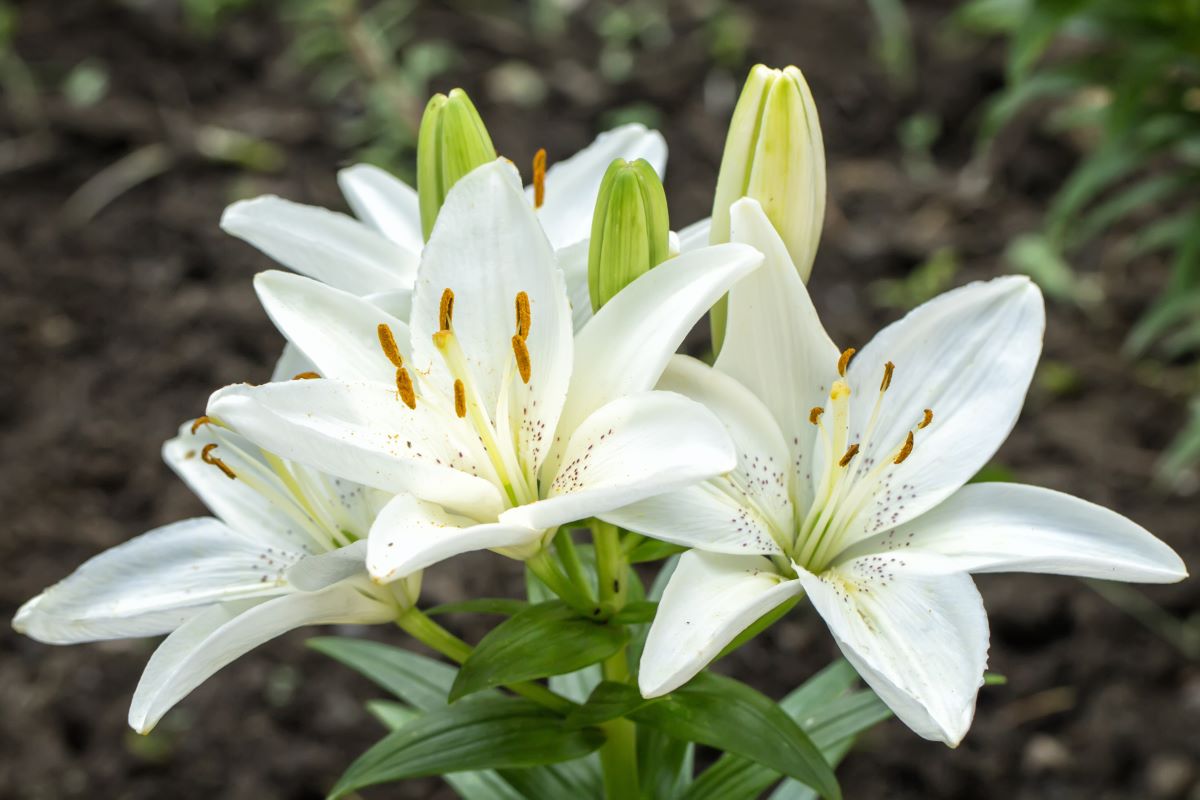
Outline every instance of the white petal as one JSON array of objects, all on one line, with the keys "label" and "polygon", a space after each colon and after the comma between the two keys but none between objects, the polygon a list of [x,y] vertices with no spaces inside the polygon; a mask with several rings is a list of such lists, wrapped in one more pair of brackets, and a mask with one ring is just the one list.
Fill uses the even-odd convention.
[{"label": "white petal", "polygon": [[315,366],[312,362],[300,349],[290,342],[286,342],[272,372],[270,380],[273,382],[290,380],[296,375],[306,372],[315,371]]},{"label": "white petal", "polygon": [[922,737],[956,746],[969,729],[987,661],[988,627],[982,601],[970,577],[936,556],[908,552],[900,554],[866,556],[844,562],[818,576],[795,567],[812,603],[828,625],[843,652],[859,674],[902,721]]},{"label": "white petal", "polygon": [[343,583],[319,593],[302,593],[286,595],[255,605],[236,603],[213,607],[181,627],[163,642],[151,658],[135,692],[129,714],[129,725],[140,733],[149,733],[167,711],[218,670],[255,647],[290,630],[307,625],[385,622],[395,613],[391,607],[365,594],[356,585]]},{"label": "white petal", "polygon": [[532,555],[541,539],[542,531],[516,525],[485,523],[450,513],[438,505],[422,501],[410,495],[401,494],[393,498],[380,514],[371,530],[367,558],[367,567],[373,579],[380,582],[388,582],[404,577],[458,554],[485,549],[501,549],[513,554]]},{"label": "white petal", "polygon": [[687,226],[678,232],[679,252],[685,253],[708,245],[711,229],[711,217],[702,219]]},{"label": "white petal", "polygon": [[411,358],[408,327],[405,323],[358,296],[305,277],[278,271],[266,271],[255,276],[254,285],[264,309],[280,332],[312,361],[320,377],[349,381],[360,380],[394,384],[396,368],[382,350],[378,330],[380,324],[387,324],[405,361]]},{"label": "white petal", "polygon": [[366,575],[365,561],[367,552],[367,541],[363,539],[332,551],[306,556],[291,567],[286,576],[289,585],[299,591],[306,592],[320,591],[349,578]]},{"label": "white petal", "polygon": [[[661,133],[634,122],[601,134],[588,146],[569,158],[551,164],[545,176],[545,203],[538,211],[539,218],[556,249],[567,246],[589,237],[595,205],[604,173],[616,157],[631,161],[641,158],[648,161],[660,177],[664,174],[667,160],[667,145]],[[527,189],[528,202],[532,202],[532,189]]]},{"label": "white petal", "polygon": [[89,559],[67,578],[50,587],[19,610],[12,624],[18,631],[40,641],[56,644],[155,635],[175,629],[206,605],[230,599],[278,594],[284,585],[284,574],[303,552],[270,552],[252,539],[238,534],[217,520],[204,518],[178,522],[143,534]]},{"label": "white petal", "polygon": [[358,164],[338,171],[337,179],[340,189],[357,217],[372,228],[409,252],[420,253],[424,243],[420,221],[418,193],[401,180],[379,168],[368,164]]},{"label": "white petal", "polygon": [[588,265],[590,240],[584,240],[556,251],[556,258],[563,273],[572,313],[573,330],[579,332],[593,316],[588,280]]},{"label": "white petal", "polygon": [[846,377],[854,393],[851,399],[851,441],[859,441],[879,395],[880,382],[887,360],[896,364],[890,387],[883,398],[877,426],[863,446],[858,459],[881,461],[893,456],[928,408],[933,412],[932,424],[915,434],[915,447],[908,459],[887,473],[892,494],[880,494],[860,512],[855,524],[861,537],[877,534],[915,517],[946,499],[988,462],[1016,423],[1040,353],[1045,319],[1041,293],[1027,277],[1013,276],[968,285],[941,295],[881,331],[852,361]]},{"label": "white petal", "polygon": [[801,280],[784,243],[756,201],[744,198],[731,207],[733,240],[754,246],[766,256],[762,267],[730,290],[726,335],[715,367],[739,380],[769,408],[791,445],[798,479],[794,487],[800,507],[807,506],[812,496],[809,459],[816,430],[809,422],[809,413],[814,406],[823,406],[833,381],[837,378],[838,351],[821,324],[805,285]]},{"label": "white petal", "polygon": [[373,383],[346,384],[327,380],[304,380],[253,387],[239,384],[217,391],[209,401],[208,413],[230,425],[265,450],[355,482],[393,492],[410,491],[460,511],[494,517],[501,509],[501,497],[494,483],[474,475],[490,468],[478,451],[478,441],[460,419],[448,418],[433,405],[419,398],[415,409],[408,409],[392,387]]},{"label": "white petal", "polygon": [[734,471],[681,491],[654,497],[601,516],[607,521],[660,539],[715,552],[738,554],[764,554],[781,552],[775,540],[792,537],[793,511],[788,492],[791,468],[789,450],[773,417],[757,398],[734,379],[688,356],[675,356],[658,384],[660,389],[677,392],[708,407],[728,429],[737,450],[738,466]]},{"label": "white petal", "polygon": [[934,552],[950,560],[958,570],[978,573],[1015,571],[1059,574],[1108,580],[1153,583],[1175,582],[1188,576],[1182,559],[1167,545],[1136,523],[1114,512],[1070,495],[1042,488],[1006,483],[985,483],[964,486],[943,503],[905,525],[861,543],[855,552],[885,553],[895,551]]},{"label": "white petal", "polygon": [[416,273],[417,258],[415,254],[397,246],[349,216],[317,207],[301,205],[273,196],[265,196],[235,203],[226,209],[220,222],[223,230],[250,243],[287,268],[358,295],[411,286]]},{"label": "white petal", "polygon": [[[412,288],[407,289],[396,289],[364,295],[364,300],[381,309],[396,319],[408,323],[411,317],[412,297]],[[407,347],[408,342],[401,343],[398,338],[397,344]]]},{"label": "white petal", "polygon": [[641,693],[648,698],[663,695],[681,686],[701,671],[739,634],[765,614],[803,591],[800,582],[778,575],[769,559],[758,556],[730,556],[691,551],[681,556],[663,594],[642,655],[638,680]]},{"label": "white petal", "polygon": [[[413,351],[419,373],[431,372],[431,379],[448,393],[454,382],[432,340],[439,327],[440,302],[445,288],[454,292],[453,330],[470,365],[475,386],[489,412],[498,408],[501,388],[511,386],[513,407],[526,410],[528,430],[544,430],[547,436],[555,429],[570,377],[572,358],[572,321],[565,288],[554,254],[532,211],[519,191],[519,180],[511,164],[501,159],[476,169],[457,182],[449,192],[423,254],[413,302]],[[525,342],[532,367],[528,386],[519,379],[505,383],[516,367],[512,340],[516,331],[515,301],[522,291],[528,296],[532,323]],[[527,432],[526,423],[515,428]]]},{"label": "white petal", "polygon": [[675,393],[651,391],[616,399],[598,410],[576,429],[564,451],[563,465],[548,487],[543,487],[541,501],[508,510],[499,517],[501,522],[541,529],[600,514],[660,493],[669,492],[713,477],[733,468],[737,462],[735,449],[724,426],[706,407]]},{"label": "white petal", "polygon": [[[574,362],[576,366],[558,433],[568,433],[594,411],[615,398],[650,389],[657,383],[670,358],[695,324],[728,288],[760,265],[763,256],[746,245],[726,244],[707,247],[666,261],[637,279],[606,304],[576,336]],[[565,437],[556,444],[557,451],[547,468],[556,471]]]}]

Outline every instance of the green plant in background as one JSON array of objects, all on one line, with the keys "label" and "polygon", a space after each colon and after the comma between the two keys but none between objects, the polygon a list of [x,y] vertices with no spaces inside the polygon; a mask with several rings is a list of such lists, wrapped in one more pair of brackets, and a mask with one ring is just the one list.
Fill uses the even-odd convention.
[{"label": "green plant in background", "polygon": [[[1200,2],[1193,0],[974,0],[959,11],[957,21],[971,30],[1008,37],[1008,87],[990,104],[981,136],[987,141],[1021,110],[1034,101],[1058,103],[1050,126],[1084,143],[1085,156],[1056,193],[1041,231],[1016,241],[1009,256],[1020,268],[1047,273],[1047,291],[1078,302],[1081,290],[1092,294],[1082,301],[1097,300],[1095,287],[1082,282],[1067,265],[1084,253],[1086,246],[1117,229],[1123,257],[1148,264],[1150,257],[1166,258],[1171,267],[1165,290],[1128,336],[1126,352],[1137,357],[1153,351],[1168,359],[1193,358],[1200,349]],[[1174,480],[1200,455],[1200,416],[1196,416],[1161,466],[1163,479]]]}]

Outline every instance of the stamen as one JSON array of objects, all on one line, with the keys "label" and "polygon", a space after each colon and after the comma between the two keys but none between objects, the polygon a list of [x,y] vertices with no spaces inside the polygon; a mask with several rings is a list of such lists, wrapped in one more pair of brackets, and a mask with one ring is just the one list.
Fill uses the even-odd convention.
[{"label": "stamen", "polygon": [[215,442],[204,445],[201,451],[201,460],[205,463],[209,464],[218,468],[230,479],[236,479],[236,474],[224,461],[217,457],[212,455],[211,452],[219,446]]},{"label": "stamen", "polygon": [[523,383],[528,384],[531,377],[531,364],[529,352],[526,345],[525,340],[518,335],[512,336],[512,345],[517,366]]},{"label": "stamen", "polygon": [[440,299],[439,312],[439,331],[446,331],[451,330],[454,306],[454,292],[449,288],[445,288]]},{"label": "stamen", "polygon": [[843,351],[838,361],[837,367],[839,375],[843,377],[845,376],[847,367],[856,352],[856,348],[849,348]]},{"label": "stamen", "polygon": [[382,349],[385,355],[395,367],[400,368],[403,366],[403,360],[393,334],[388,324],[384,323],[380,323],[377,327],[377,335]]},{"label": "stamen", "polygon": [[933,410],[928,408],[924,410],[924,418],[917,426],[918,429],[924,429],[933,421]]},{"label": "stamen", "polygon": [[411,409],[415,409],[416,405],[416,397],[413,384],[410,376],[406,368],[402,367],[398,367],[396,371],[396,383],[397,391],[402,401]]},{"label": "stamen", "polygon": [[892,463],[899,465],[908,458],[912,451],[914,446],[914,435],[912,431],[909,431],[904,444]]},{"label": "stamen", "polygon": [[547,155],[545,148],[540,148],[535,154],[533,158],[533,175],[534,201],[535,209],[540,209],[544,203],[545,197],[545,180]]},{"label": "stamen", "polygon": [[522,291],[517,293],[515,300],[516,316],[516,335],[524,340],[528,338],[531,324],[531,314],[529,298],[526,292]]},{"label": "stamen", "polygon": [[886,392],[890,386],[895,366],[893,362],[887,361],[884,367],[884,374],[879,391]]},{"label": "stamen", "polygon": [[824,412],[824,407],[817,406],[812,408],[809,415],[809,420],[811,424],[818,425],[820,418]]},{"label": "stamen", "polygon": [[320,379],[321,376],[316,372],[312,371],[307,371],[298,373],[292,377],[292,380],[297,380]]},{"label": "stamen", "polygon": [[193,422],[190,429],[191,434],[195,435],[201,426],[215,423],[209,416],[202,415]]},{"label": "stamen", "polygon": [[839,463],[839,467],[846,467],[857,453],[859,452],[859,444],[852,444],[847,450],[840,460]]},{"label": "stamen", "polygon": [[458,418],[465,418],[467,410],[466,403],[465,387],[461,379],[456,379],[454,383],[454,396],[455,412]]}]

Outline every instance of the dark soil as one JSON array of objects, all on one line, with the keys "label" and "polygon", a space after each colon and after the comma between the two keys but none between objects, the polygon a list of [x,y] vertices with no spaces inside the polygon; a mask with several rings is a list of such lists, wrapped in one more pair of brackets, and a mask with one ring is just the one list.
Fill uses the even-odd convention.
[{"label": "dark soil", "polygon": [[[228,382],[265,379],[281,341],[255,302],[249,279],[268,261],[215,226],[222,207],[238,196],[267,192],[341,209],[333,173],[349,157],[331,133],[344,110],[314,102],[304,77],[283,57],[284,34],[265,12],[248,12],[208,42],[185,30],[171,4],[28,2],[21,3],[17,52],[50,88],[82,57],[102,58],[113,74],[110,94],[97,108],[72,110],[54,90],[43,96],[41,118],[0,110],[0,327],[0,470],[0,504],[8,533],[0,541],[0,617],[98,552],[148,528],[203,511],[158,459],[159,443],[202,409],[208,392]],[[1002,273],[1002,251],[1012,235],[1035,228],[1051,192],[1072,165],[1072,149],[1039,136],[1031,123],[1009,133],[986,168],[969,164],[981,102],[1002,82],[1002,53],[993,47],[947,42],[940,26],[947,9],[913,2],[919,66],[913,93],[895,91],[871,55],[872,24],[864,2],[744,3],[755,30],[748,60],[803,67],[821,108],[830,164],[830,211],[812,286],[819,307],[839,343],[858,344],[900,311],[874,304],[873,282],[903,277],[941,247],[953,247],[962,266],[954,282]],[[1200,667],[1078,580],[1041,576],[996,576],[979,580],[993,621],[991,669],[1008,676],[1008,685],[984,689],[973,731],[957,751],[926,742],[892,721],[866,736],[840,772],[850,798],[1185,798],[1200,792]],[[306,631],[287,636],[238,661],[187,699],[151,738],[136,737],[124,725],[128,702],[153,641],[126,641],[67,648],[44,647],[0,626],[0,796],[16,798],[317,798],[380,732],[360,706],[373,692],[364,681],[305,648]],[[535,42],[519,25],[496,25],[427,5],[413,19],[420,33],[459,42],[465,61],[436,87],[463,86],[477,99],[501,150],[522,165],[543,144],[554,160],[590,141],[609,106],[645,102],[658,108],[672,150],[667,189],[679,224],[706,214],[736,80],[725,82],[700,45],[702,2],[674,4],[675,46],[639,57],[631,79],[613,87],[594,75],[599,42],[581,20],[553,45]],[[996,461],[1022,481],[1065,490],[1120,510],[1154,531],[1194,564],[1200,550],[1196,499],[1150,489],[1154,461],[1184,421],[1184,405],[1162,373],[1136,368],[1118,355],[1124,335],[1165,279],[1157,264],[1125,265],[1099,246],[1085,269],[1109,293],[1102,314],[1051,304],[1045,359],[1073,381],[1039,380],[1016,432]],[[81,229],[64,225],[64,202],[86,179],[136,148],[164,141],[174,148],[199,123],[253,131],[282,145],[288,160],[278,175],[249,177],[235,168],[185,156],[160,176],[120,196]],[[796,613],[724,663],[725,669],[778,697],[835,657],[835,646],[813,614]],[[515,591],[519,566],[485,554],[428,571],[427,602]],[[483,76],[495,63],[516,57],[550,77],[546,106],[531,111],[495,101]],[[942,120],[927,163],[899,146],[896,126],[918,110]],[[1200,590],[1195,581],[1143,592],[1180,621],[1200,610]],[[370,796],[447,797],[436,782],[423,780]],[[367,635],[399,642],[401,634],[378,627]],[[461,632],[478,637],[482,624],[465,620]]]}]

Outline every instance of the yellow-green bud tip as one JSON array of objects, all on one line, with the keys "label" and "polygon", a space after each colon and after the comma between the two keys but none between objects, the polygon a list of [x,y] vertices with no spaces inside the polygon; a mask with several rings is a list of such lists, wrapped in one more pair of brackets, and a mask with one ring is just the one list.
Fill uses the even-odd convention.
[{"label": "yellow-green bud tip", "polygon": [[617,158],[610,165],[603,178],[594,213],[589,250],[588,285],[593,311],[597,311],[622,289],[646,272],[669,257],[670,226],[666,198],[661,181],[651,165],[642,158],[631,163]]},{"label": "yellow-green bud tip", "polygon": [[417,169],[417,186],[423,236],[428,239],[441,206],[454,183],[473,169],[495,159],[496,152],[485,125],[467,94],[461,89],[455,88],[448,95],[436,94],[429,100],[422,118],[418,136]]}]

